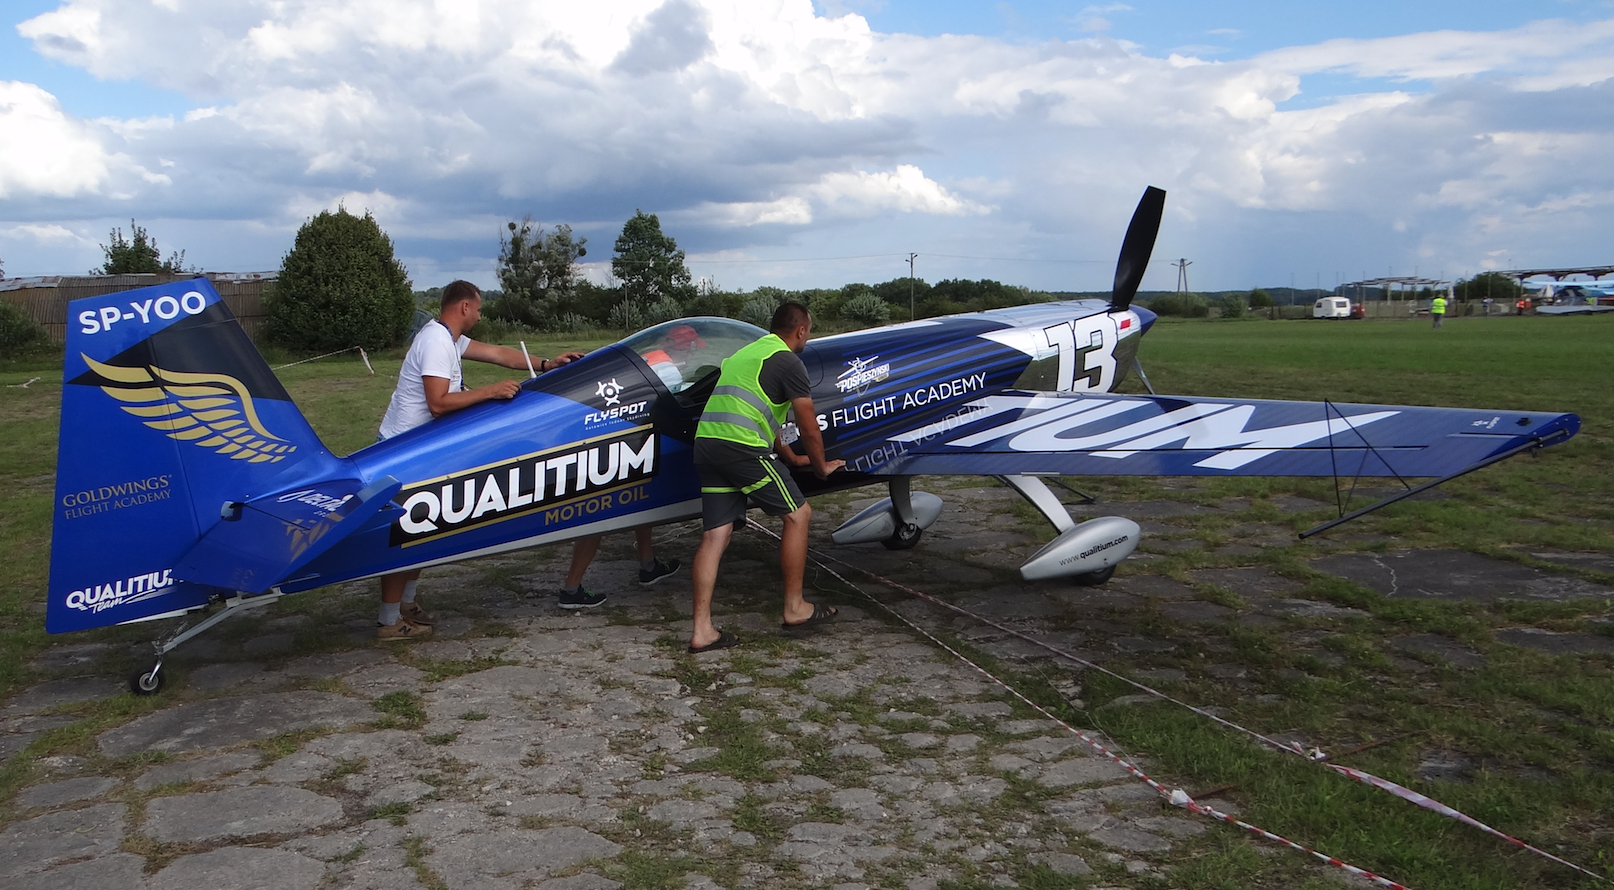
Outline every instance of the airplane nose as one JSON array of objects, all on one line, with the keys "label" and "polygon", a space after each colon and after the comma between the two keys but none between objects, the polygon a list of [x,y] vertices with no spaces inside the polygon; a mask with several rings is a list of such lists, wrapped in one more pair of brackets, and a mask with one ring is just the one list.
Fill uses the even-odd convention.
[{"label": "airplane nose", "polygon": [[1134,304],[1130,309],[1139,319],[1140,329],[1139,334],[1146,333],[1159,316],[1146,308]]}]

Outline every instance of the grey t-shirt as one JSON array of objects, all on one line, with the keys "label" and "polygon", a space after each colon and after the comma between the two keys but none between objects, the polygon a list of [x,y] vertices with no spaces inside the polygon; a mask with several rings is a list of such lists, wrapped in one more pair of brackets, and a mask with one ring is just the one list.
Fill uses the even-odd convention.
[{"label": "grey t-shirt", "polygon": [[[762,364],[758,377],[759,386],[771,402],[780,403],[812,395],[805,366],[799,355],[787,350],[770,355]],[[698,462],[717,463],[748,459],[771,452],[771,446],[756,448],[725,440],[701,437],[696,439],[695,458]]]}]

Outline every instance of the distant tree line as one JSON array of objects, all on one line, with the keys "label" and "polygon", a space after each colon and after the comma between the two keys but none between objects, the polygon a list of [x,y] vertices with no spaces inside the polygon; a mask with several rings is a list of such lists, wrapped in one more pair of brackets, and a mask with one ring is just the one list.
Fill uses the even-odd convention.
[{"label": "distant tree line", "polygon": [[[484,292],[484,318],[506,325],[543,331],[577,331],[598,328],[632,330],[675,318],[699,315],[732,317],[765,327],[778,305],[790,299],[807,305],[818,319],[840,321],[862,326],[1050,300],[1051,295],[990,280],[949,279],[933,283],[901,276],[878,284],[850,283],[837,288],[788,289],[762,285],[752,291],[719,289],[707,282],[694,282],[675,239],[663,231],[658,216],[639,211],[627,221],[615,243],[611,265],[613,284],[598,284],[581,277],[578,260],[586,254],[586,238],[575,237],[569,226],[536,227],[530,218],[508,222],[501,239],[498,269],[499,289]],[[416,298],[429,303],[435,295],[424,290]]]},{"label": "distant tree line", "polygon": [[[596,329],[634,330],[679,317],[703,315],[732,317],[765,327],[778,305],[790,299],[807,305],[818,319],[848,326],[865,326],[1069,298],[1108,298],[1108,293],[1049,293],[987,279],[946,279],[934,282],[900,276],[878,283],[853,282],[835,288],[726,290],[692,278],[685,255],[654,214],[639,210],[625,222],[613,245],[610,283],[600,284],[582,277],[580,264],[589,241],[564,224],[544,228],[529,217],[507,222],[499,235],[498,286],[484,292],[485,337],[520,331],[572,332]],[[440,287],[414,292],[405,267],[395,258],[392,242],[369,212],[359,217],[340,207],[305,221],[283,261],[275,290],[266,297],[266,339],[291,349],[310,351],[400,345],[437,307]],[[1322,296],[1337,292],[1354,299],[1383,299],[1392,296],[1381,289],[1367,291],[1277,288],[1209,293],[1139,293],[1137,303],[1167,316],[1239,318],[1274,305],[1307,305]],[[155,238],[131,218],[130,235],[113,228],[98,273],[184,272],[185,251],[175,251],[163,260]],[[1524,290],[1512,276],[1489,271],[1455,284],[1458,301],[1490,299],[1512,303]],[[26,348],[39,338],[20,317],[0,317],[0,349]],[[1425,300],[1435,295],[1425,287],[1415,298]]]}]

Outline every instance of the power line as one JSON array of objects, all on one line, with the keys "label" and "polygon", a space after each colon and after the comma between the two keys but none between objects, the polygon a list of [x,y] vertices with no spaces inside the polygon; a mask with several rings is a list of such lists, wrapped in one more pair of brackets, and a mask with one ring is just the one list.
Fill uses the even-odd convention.
[{"label": "power line", "polygon": [[[908,258],[907,254],[878,254],[834,257],[721,260],[713,260],[693,258],[685,259],[688,264],[744,264],[822,262],[865,259],[893,258],[906,262]],[[927,256],[947,258],[1009,262],[1076,264],[1102,264],[1105,260],[1075,259],[1045,259],[1021,257],[1001,257],[928,253]]]}]

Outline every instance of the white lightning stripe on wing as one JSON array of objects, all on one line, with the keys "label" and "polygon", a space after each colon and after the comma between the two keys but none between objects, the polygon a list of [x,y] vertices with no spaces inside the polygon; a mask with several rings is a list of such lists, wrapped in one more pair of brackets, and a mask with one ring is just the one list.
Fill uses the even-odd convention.
[{"label": "white lightning stripe on wing", "polygon": [[[1111,411],[1103,415],[1081,416],[1077,424],[1063,424],[1051,423],[1040,425],[1015,437],[1008,445],[1012,450],[1027,452],[1063,452],[1092,450],[1120,443],[1163,430],[1173,433],[1180,426],[1233,406],[1225,403],[1197,403],[1136,422],[1125,427],[1079,438],[1065,438],[1061,434],[1088,425],[1091,421],[1122,412]],[[1122,411],[1151,404],[1147,402],[1124,402]],[[1184,438],[1187,434],[1175,434],[1176,439]],[[1243,432],[1241,425],[1235,428],[1235,432]]]}]

